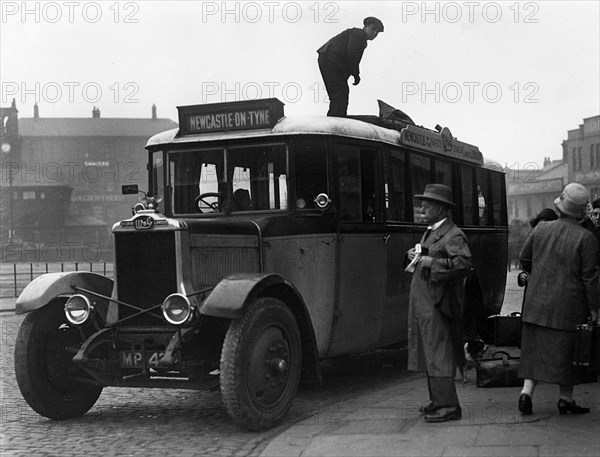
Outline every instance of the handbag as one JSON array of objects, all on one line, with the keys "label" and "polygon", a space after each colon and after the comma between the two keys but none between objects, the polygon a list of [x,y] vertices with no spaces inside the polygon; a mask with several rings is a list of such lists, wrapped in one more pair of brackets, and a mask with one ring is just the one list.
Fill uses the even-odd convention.
[{"label": "handbag", "polygon": [[502,351],[495,351],[490,358],[475,359],[476,377],[476,381],[477,387],[514,387],[522,385],[522,380],[518,377],[518,372],[520,357],[513,357],[508,352]]}]

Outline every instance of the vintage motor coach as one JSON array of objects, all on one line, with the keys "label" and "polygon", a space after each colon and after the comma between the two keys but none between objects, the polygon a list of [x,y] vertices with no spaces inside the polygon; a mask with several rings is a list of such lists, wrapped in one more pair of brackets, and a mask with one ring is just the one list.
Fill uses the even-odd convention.
[{"label": "vintage motor coach", "polygon": [[92,272],[49,273],[30,282],[17,301],[17,314],[26,313],[15,348],[16,377],[24,398],[37,413],[56,420],[81,416],[93,406],[104,386],[210,389],[219,386],[228,412],[236,423],[257,431],[278,424],[289,409],[301,379],[307,383],[320,382],[319,360],[406,342],[410,275],[404,272],[404,253],[418,241],[426,226],[419,221],[420,203],[413,200],[432,181],[452,186],[457,207],[452,216],[469,238],[475,269],[467,280],[466,315],[472,335],[482,331],[485,318],[500,311],[506,279],[507,229],[504,173],[485,167],[479,148],[457,140],[447,128],[432,130],[415,125],[407,116],[303,117],[284,117],[283,104],[276,99],[179,107],[180,128],[159,134],[148,140],[149,190],[123,185],[124,194],[144,193],[132,216],[113,225],[115,245],[115,281]]}]

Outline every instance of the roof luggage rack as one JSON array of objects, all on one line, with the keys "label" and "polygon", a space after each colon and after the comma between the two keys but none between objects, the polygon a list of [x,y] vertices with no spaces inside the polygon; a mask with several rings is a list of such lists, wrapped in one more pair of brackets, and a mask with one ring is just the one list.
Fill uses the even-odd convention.
[{"label": "roof luggage rack", "polygon": [[379,105],[379,116],[369,115],[349,115],[348,118],[359,120],[386,128],[400,131],[409,125],[415,125],[414,121],[404,112],[391,106],[381,100],[377,100]]}]

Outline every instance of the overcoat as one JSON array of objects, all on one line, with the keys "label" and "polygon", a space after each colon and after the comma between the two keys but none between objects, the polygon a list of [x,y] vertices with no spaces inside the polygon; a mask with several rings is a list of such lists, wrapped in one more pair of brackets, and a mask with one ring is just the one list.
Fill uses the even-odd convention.
[{"label": "overcoat", "polygon": [[594,235],[577,221],[569,217],[562,217],[555,221],[542,222],[530,233],[520,253],[520,260],[524,270],[528,272],[528,285],[526,291],[522,320],[529,323],[560,330],[574,331],[577,324],[585,323],[590,310],[598,310],[600,305],[599,272],[597,261],[598,244]]},{"label": "overcoat", "polygon": [[422,247],[428,250],[428,255],[434,259],[430,269],[426,269],[419,263],[414,271],[410,287],[408,333],[408,370],[423,371],[433,377],[454,377],[457,365],[456,346],[457,329],[460,325],[461,311],[464,305],[464,279],[472,269],[471,255],[465,234],[450,219],[446,219],[439,228],[435,230],[425,239],[425,234],[421,240]]}]

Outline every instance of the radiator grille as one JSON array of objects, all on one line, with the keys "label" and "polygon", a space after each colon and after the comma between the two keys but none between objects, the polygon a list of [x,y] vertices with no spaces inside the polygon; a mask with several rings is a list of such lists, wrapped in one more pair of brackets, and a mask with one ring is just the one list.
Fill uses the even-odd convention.
[{"label": "radiator grille", "polygon": [[235,273],[247,273],[260,271],[259,270],[257,249],[248,247],[197,247],[192,250],[191,257],[195,283],[194,286],[199,289],[216,285],[222,279],[226,276]]},{"label": "radiator grille", "polygon": [[[117,269],[117,283],[119,300],[146,309],[161,303],[168,295],[177,291],[176,266],[175,232],[135,232],[115,234],[115,257]],[[138,316],[128,321],[128,325],[160,325],[164,323],[160,309],[151,313]],[[119,319],[136,314],[135,309],[119,305]]]}]

